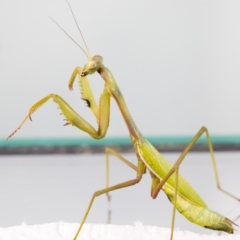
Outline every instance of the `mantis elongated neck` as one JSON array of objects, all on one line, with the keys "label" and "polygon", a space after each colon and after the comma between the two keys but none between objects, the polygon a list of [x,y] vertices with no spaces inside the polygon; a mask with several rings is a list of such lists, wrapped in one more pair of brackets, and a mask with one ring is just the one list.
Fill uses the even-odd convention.
[{"label": "mantis elongated neck", "polygon": [[106,87],[110,93],[117,103],[125,122],[128,128],[130,136],[133,142],[137,139],[142,139],[143,137],[141,133],[138,129],[130,113],[123,96],[121,92],[119,87],[118,87],[117,83],[109,69],[105,67],[101,67],[103,68],[100,68],[99,72],[101,76],[105,81],[106,83]]}]

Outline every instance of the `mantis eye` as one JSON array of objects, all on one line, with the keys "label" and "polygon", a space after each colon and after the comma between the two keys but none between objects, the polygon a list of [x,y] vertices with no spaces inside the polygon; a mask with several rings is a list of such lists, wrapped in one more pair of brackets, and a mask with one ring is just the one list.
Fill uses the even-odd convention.
[{"label": "mantis eye", "polygon": [[89,63],[89,69],[93,69],[97,68],[98,64],[96,62],[92,61],[90,62]]}]

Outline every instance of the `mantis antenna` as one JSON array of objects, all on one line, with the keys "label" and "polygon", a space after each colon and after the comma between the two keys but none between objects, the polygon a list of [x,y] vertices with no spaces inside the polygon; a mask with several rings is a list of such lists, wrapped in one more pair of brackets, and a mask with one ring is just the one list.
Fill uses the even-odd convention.
[{"label": "mantis antenna", "polygon": [[86,43],[80,28],[76,20],[75,16],[71,7],[70,3],[66,0],[67,3],[69,7],[75,22],[80,34],[86,48],[87,52],[69,35],[55,20],[51,17],[49,15],[49,17],[63,32],[78,46],[84,53],[87,57],[88,59],[90,56],[89,51]]},{"label": "mantis antenna", "polygon": [[88,48],[82,33],[80,28],[75,17],[74,13],[70,4],[68,1],[69,0],[66,0],[67,3],[69,7],[75,22],[81,36],[87,51],[88,55],[89,56],[90,56]]}]

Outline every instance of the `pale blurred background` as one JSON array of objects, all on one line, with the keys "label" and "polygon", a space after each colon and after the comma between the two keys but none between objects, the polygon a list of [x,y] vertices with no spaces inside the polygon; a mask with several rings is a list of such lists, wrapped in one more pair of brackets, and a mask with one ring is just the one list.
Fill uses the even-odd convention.
[{"label": "pale blurred background", "polygon": [[[202,125],[206,125],[212,134],[240,134],[238,107],[240,100],[239,90],[240,86],[240,24],[240,1],[208,1],[88,1],[70,1],[91,53],[97,53],[103,55],[105,65],[111,70],[121,88],[131,112],[139,127],[145,135],[173,135],[194,134]],[[0,75],[1,83],[0,94],[3,99],[0,103],[1,115],[1,127],[0,136],[4,138],[17,127],[33,103],[50,93],[58,93],[77,110],[95,124],[94,119],[80,99],[77,83],[74,92],[70,92],[66,86],[73,70],[76,66],[83,66],[86,62],[86,57],[76,46],[47,16],[53,17],[76,41],[80,42],[80,37],[68,7],[65,1],[6,1],[0,0]],[[23,137],[86,136],[72,127],[62,127],[62,118],[53,103],[48,103],[33,116],[33,124],[27,123],[16,137]],[[126,128],[115,103],[112,103],[111,124],[109,129],[108,136],[127,135]],[[103,82],[99,76],[90,77],[91,83],[97,88],[96,95],[102,90]]]},{"label": "pale blurred background", "polygon": [[[120,86],[133,117],[144,135],[149,136],[171,136],[194,135],[202,125],[206,125],[212,135],[240,135],[240,117],[239,113],[240,97],[239,91],[240,87],[240,1],[205,0],[183,1],[102,1],[70,0],[71,4],[91,53],[101,54],[104,58],[104,63],[112,72]],[[41,98],[52,92],[60,95],[92,124],[97,123],[80,98],[79,89],[75,84],[74,92],[70,92],[67,87],[68,80],[74,68],[85,64],[87,59],[79,49],[47,16],[53,17],[76,41],[83,45],[67,4],[64,0],[18,1],[0,0],[0,100],[1,117],[0,138],[4,139],[18,126],[32,104]],[[30,224],[61,220],[71,222],[80,221],[92,192],[104,186],[104,155],[86,156],[68,156],[15,156],[1,157],[0,162],[1,195],[0,226],[10,226],[20,224],[23,219]],[[135,219],[147,224],[170,226],[171,205],[161,194],[155,202],[150,199],[150,183],[146,182],[146,187],[143,185],[115,192],[111,206],[114,214],[112,222],[118,224],[131,224]],[[185,174],[187,179],[198,180],[194,185],[208,203],[212,201],[211,207],[222,213],[227,213],[235,203],[216,191],[208,154],[191,154],[182,170]],[[33,115],[33,123],[27,122],[14,138],[87,137],[87,135],[72,127],[63,127],[62,117],[54,104],[49,102]],[[221,163],[223,181],[228,189],[240,196],[238,175],[240,153],[217,153],[217,158]],[[112,101],[110,126],[107,137],[128,136],[127,130],[116,104]],[[114,182],[123,181],[132,178],[136,175],[116,160],[112,165]],[[104,222],[107,206],[104,196],[94,206],[93,215],[89,217],[88,222]],[[97,96],[103,88],[103,82],[99,76],[91,76],[90,80]],[[184,220],[186,225],[175,224],[191,231],[192,224]],[[167,157],[176,161],[178,154],[168,153]],[[239,209],[230,215],[232,219],[240,213]],[[164,200],[169,208],[161,205]],[[144,195],[148,198],[146,202],[142,201]],[[139,216],[135,213],[142,211],[143,215]],[[134,155],[129,155],[130,159],[135,160]],[[198,227],[193,231],[202,231]],[[131,212],[134,206],[137,211]]]}]

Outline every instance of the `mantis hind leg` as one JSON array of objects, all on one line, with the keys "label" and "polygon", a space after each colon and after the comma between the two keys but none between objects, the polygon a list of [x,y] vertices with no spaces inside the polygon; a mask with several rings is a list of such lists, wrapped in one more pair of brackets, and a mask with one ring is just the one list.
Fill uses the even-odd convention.
[{"label": "mantis hind leg", "polygon": [[176,170],[176,169],[180,167],[180,165],[184,159],[187,154],[188,153],[189,153],[191,149],[195,144],[200,137],[201,137],[203,133],[206,133],[207,141],[208,146],[214,171],[215,178],[216,180],[217,188],[224,193],[238,201],[240,201],[240,198],[239,198],[221,187],[221,186],[218,173],[216,160],[215,158],[213,149],[212,144],[209,133],[207,128],[203,126],[197,133],[193,138],[190,143],[186,146],[184,150],[169,172],[161,182],[157,188],[156,188],[154,193],[153,194],[153,198],[155,198],[167,180]]},{"label": "mantis hind leg", "polygon": [[[136,184],[141,180],[142,176],[146,171],[146,168],[144,164],[140,161],[138,161],[138,165],[136,166],[130,162],[122,156],[116,151],[110,148],[106,148],[105,152],[106,158],[106,188],[99,190],[95,192],[94,193],[90,201],[86,211],[77,231],[74,237],[74,240],[76,240],[83,226],[90,211],[95,198],[103,194],[107,194],[108,199],[110,200],[110,196],[108,193],[115,190],[122,188],[128,187]],[[113,154],[116,158],[120,160],[126,164],[131,168],[137,172],[137,177],[128,181],[123,182],[109,187],[109,154]]]},{"label": "mantis hind leg", "polygon": [[185,157],[186,156],[197,141],[202,135],[204,133],[206,133],[207,141],[208,146],[214,171],[214,173],[218,189],[229,196],[237,200],[238,201],[240,201],[238,197],[227,191],[221,187],[218,173],[217,168],[217,164],[215,158],[213,149],[212,144],[208,130],[206,127],[202,127],[193,138],[189,144],[187,145],[182,153],[171,169],[162,180],[152,191],[152,198],[156,198],[163,186],[169,178],[174,173],[176,173],[175,176],[176,183],[174,191],[174,200],[172,217],[171,226],[171,234],[170,239],[174,238],[173,237],[173,234],[175,218],[175,214],[176,208],[175,209],[177,196],[178,178],[178,174],[180,165],[183,161]]}]

